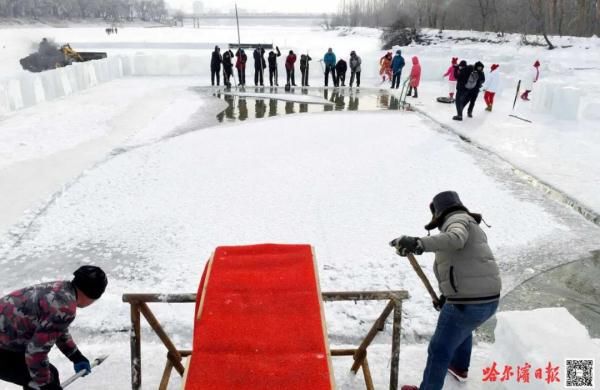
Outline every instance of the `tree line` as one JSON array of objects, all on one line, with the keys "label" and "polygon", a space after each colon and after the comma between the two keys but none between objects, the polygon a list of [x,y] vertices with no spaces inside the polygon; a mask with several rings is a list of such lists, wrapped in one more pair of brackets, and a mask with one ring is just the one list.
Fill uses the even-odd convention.
[{"label": "tree line", "polygon": [[332,19],[331,25],[340,25],[378,27],[417,28],[424,27],[441,29],[471,30],[529,34],[587,36],[600,35],[600,0],[340,0],[339,10]]},{"label": "tree line", "polygon": [[149,21],[162,21],[168,16],[164,0],[0,0],[0,18],[27,18],[40,19],[47,18],[70,19],[88,19],[99,18],[109,21],[138,20]]}]

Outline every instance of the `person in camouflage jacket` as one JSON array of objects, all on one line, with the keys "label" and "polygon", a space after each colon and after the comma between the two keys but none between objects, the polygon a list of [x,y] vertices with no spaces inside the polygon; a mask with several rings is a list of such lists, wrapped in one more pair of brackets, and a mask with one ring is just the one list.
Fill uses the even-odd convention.
[{"label": "person in camouflage jacket", "polygon": [[77,306],[81,308],[88,306],[101,296],[107,285],[106,275],[100,268],[92,266],[83,266],[74,273],[75,277],[72,281],[58,281],[40,284],[20,289],[0,298],[0,380],[6,381],[20,385],[25,389],[57,390],[61,389],[57,369],[49,363],[48,354],[55,343],[62,353],[73,362],[76,373],[82,370],[91,371],[89,361],[79,350],[67,329],[75,318]]}]

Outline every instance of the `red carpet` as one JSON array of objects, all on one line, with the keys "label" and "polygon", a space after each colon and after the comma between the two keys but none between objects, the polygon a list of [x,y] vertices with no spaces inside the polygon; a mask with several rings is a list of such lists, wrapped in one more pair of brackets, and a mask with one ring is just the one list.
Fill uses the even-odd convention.
[{"label": "red carpet", "polygon": [[264,389],[311,390],[334,389],[319,286],[312,249],[309,245],[268,245],[217,248],[204,273],[198,294],[192,355],[187,374],[185,389],[253,390]]}]

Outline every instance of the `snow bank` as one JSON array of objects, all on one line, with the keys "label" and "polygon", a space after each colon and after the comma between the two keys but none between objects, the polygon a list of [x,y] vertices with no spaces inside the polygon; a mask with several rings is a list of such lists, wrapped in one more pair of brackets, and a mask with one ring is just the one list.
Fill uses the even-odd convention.
[{"label": "snow bank", "polygon": [[[497,370],[501,373],[498,377],[498,382],[506,365],[512,366],[515,374],[518,366],[523,366],[527,363],[531,364],[530,383],[526,385],[529,389],[561,389],[565,386],[567,374],[565,364],[565,359],[592,359],[600,357],[600,347],[592,341],[585,327],[580,323],[564,308],[545,308],[530,311],[510,312],[501,312],[496,315],[498,321],[495,333],[495,342],[489,365],[490,367],[493,362],[497,362]],[[549,363],[554,367],[559,367],[558,374],[560,382],[546,383],[546,368]],[[505,389],[521,388],[526,384],[517,382],[516,375],[503,383]],[[543,376],[541,380],[534,377],[537,368],[542,368]],[[598,371],[595,380],[599,384]]]},{"label": "snow bank", "polygon": [[75,93],[124,76],[124,69],[121,57],[113,57],[105,59],[82,63],[76,63],[70,66],[51,70],[39,73],[23,73],[17,78],[0,82],[0,113],[4,113],[30,107],[45,101],[49,101]]}]

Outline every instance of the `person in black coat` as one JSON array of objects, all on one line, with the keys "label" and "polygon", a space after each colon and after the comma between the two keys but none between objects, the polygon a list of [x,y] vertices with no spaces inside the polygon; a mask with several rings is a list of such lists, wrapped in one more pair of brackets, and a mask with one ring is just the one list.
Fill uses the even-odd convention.
[{"label": "person in black coat", "polygon": [[266,63],[264,57],[265,49],[259,46],[259,47],[255,49],[253,53],[254,63],[254,68],[255,72],[254,81],[255,86],[259,85],[262,86],[264,85],[263,76],[264,70],[266,67]]},{"label": "person in black coat", "polygon": [[269,80],[271,86],[275,85],[278,86],[278,78],[277,57],[281,57],[281,53],[278,47],[276,45],[276,54],[273,50],[268,53]]},{"label": "person in black coat", "polygon": [[222,57],[223,67],[224,83],[227,87],[231,87],[230,77],[233,75],[233,62],[232,62],[234,55],[232,51],[230,50],[226,50]]},{"label": "person in black coat", "polygon": [[452,118],[455,120],[462,121],[462,114],[466,103],[467,93],[466,84],[470,75],[473,70],[473,66],[468,66],[465,60],[462,60],[458,65],[454,65],[454,75],[457,81],[455,103],[457,111],[457,115]]},{"label": "person in black coat", "polygon": [[220,83],[220,71],[222,60],[222,58],[220,52],[220,48],[217,46],[215,46],[215,50],[212,52],[211,61],[211,85],[215,86],[215,77],[216,79],[216,85],[218,86]]},{"label": "person in black coat", "polygon": [[457,115],[452,118],[455,120],[462,121],[462,114],[465,106],[469,103],[468,116],[472,118],[472,111],[480,89],[485,80],[485,77],[483,71],[484,66],[481,62],[477,62],[475,66],[466,64],[464,60],[454,67],[454,73],[457,83],[456,101]]},{"label": "person in black coat", "polygon": [[345,60],[341,59],[337,62],[336,66],[337,80],[338,80],[337,84],[339,85],[341,82],[341,86],[345,86],[345,80],[347,69],[347,63]]},{"label": "person in black coat", "polygon": [[[472,118],[473,109],[482,85],[485,81],[485,75],[483,71],[485,65],[479,61],[475,63],[473,71],[470,78],[472,84],[474,78],[476,77],[475,86],[472,88],[467,88],[467,95],[465,105],[467,101],[469,103],[468,112],[468,117]],[[468,81],[466,87],[471,86]]]},{"label": "person in black coat", "polygon": [[300,58],[300,69],[302,76],[302,80],[301,85],[304,86],[309,86],[308,82],[309,74],[309,63],[312,59],[308,54],[304,55],[303,53]]}]

